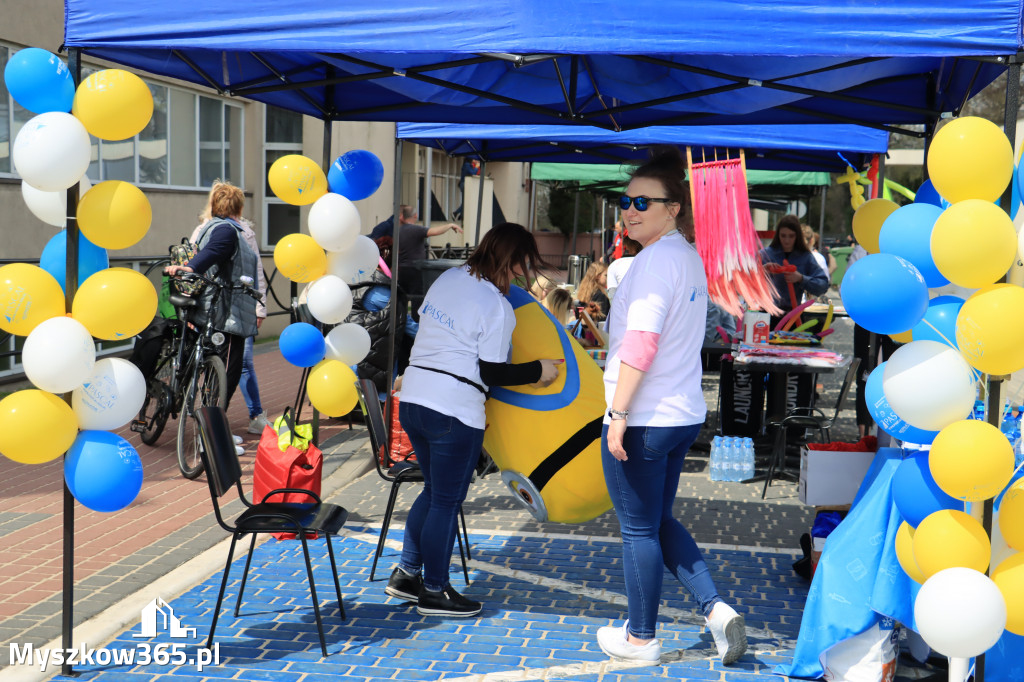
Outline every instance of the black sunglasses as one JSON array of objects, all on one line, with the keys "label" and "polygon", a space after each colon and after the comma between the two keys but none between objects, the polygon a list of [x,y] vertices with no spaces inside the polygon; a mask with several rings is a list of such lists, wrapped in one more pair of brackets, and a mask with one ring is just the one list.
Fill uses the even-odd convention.
[{"label": "black sunglasses", "polygon": [[638,211],[642,212],[647,210],[649,206],[649,202],[666,203],[672,202],[667,198],[652,198],[640,196],[635,197],[631,197],[627,195],[620,195],[619,202],[620,209],[624,211],[629,209],[631,203],[635,206]]}]

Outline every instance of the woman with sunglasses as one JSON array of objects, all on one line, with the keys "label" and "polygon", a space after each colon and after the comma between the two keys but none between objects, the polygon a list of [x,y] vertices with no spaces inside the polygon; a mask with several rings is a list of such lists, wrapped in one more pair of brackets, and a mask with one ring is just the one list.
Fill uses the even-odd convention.
[{"label": "woman with sunglasses", "polygon": [[665,567],[690,591],[705,617],[724,664],[733,663],[747,649],[743,617],[721,600],[699,548],[684,526],[671,515],[683,461],[705,421],[706,411],[701,385],[701,352],[707,307],[707,285],[703,265],[694,247],[681,234],[688,221],[689,195],[680,154],[675,148],[661,153],[634,171],[625,196],[620,197],[624,226],[632,238],[644,245],[612,300],[609,329],[610,345],[604,378],[608,408],[603,427],[602,458],[605,479],[621,527],[628,620],[622,625],[599,628],[596,638],[605,654],[651,665],[660,660],[661,646],[655,636]]},{"label": "woman with sunglasses", "polygon": [[513,279],[530,277],[542,264],[534,236],[519,224],[503,223],[488,231],[465,265],[447,270],[430,286],[419,309],[419,327],[404,378],[398,417],[413,446],[424,477],[424,486],[408,514],[401,557],[384,591],[392,597],[415,602],[420,615],[467,617],[480,613],[482,604],[461,595],[451,587],[448,577],[459,509],[466,496],[482,447],[485,423],[485,393],[488,386],[533,384],[542,388],[556,380],[562,360],[543,359],[519,364],[507,363],[516,318],[506,295]]}]

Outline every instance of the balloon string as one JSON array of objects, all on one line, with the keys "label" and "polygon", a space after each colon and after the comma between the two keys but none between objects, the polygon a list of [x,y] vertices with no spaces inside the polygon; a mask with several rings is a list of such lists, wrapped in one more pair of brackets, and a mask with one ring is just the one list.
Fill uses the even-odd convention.
[{"label": "balloon string", "polygon": [[[949,339],[927,319],[922,319],[922,321],[936,333],[944,341],[953,349],[959,350],[957,345]],[[975,383],[981,379],[981,372],[974,368],[968,365],[971,370]]]}]

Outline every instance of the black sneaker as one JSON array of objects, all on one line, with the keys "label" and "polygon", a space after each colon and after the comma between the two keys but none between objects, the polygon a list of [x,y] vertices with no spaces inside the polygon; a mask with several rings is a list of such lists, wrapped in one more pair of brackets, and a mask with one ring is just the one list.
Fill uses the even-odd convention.
[{"label": "black sneaker", "polygon": [[450,586],[441,591],[432,591],[424,588],[419,595],[417,611],[420,615],[441,615],[459,617],[470,617],[479,614],[482,609],[482,604],[462,596]]},{"label": "black sneaker", "polygon": [[393,572],[385,589],[386,594],[393,597],[407,601],[417,601],[421,592],[423,583],[420,574],[410,575],[397,566]]}]

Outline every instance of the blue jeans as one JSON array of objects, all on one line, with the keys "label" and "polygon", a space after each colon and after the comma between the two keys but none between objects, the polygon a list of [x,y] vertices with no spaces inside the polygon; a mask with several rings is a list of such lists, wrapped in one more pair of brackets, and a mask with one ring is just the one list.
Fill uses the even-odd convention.
[{"label": "blue jeans", "polygon": [[255,372],[253,355],[254,337],[246,337],[245,342],[241,376],[239,385],[248,410],[250,419],[262,414],[263,410],[261,404],[257,379]]},{"label": "blue jeans", "polygon": [[409,573],[417,573],[422,566],[424,587],[437,592],[447,587],[450,561],[458,525],[458,511],[465,498],[482,449],[484,431],[466,425],[457,419],[416,404],[402,401],[399,406],[400,421],[409,438],[423,472],[425,481],[422,491],[410,509],[406,525],[400,565]]},{"label": "blue jeans", "polygon": [[607,448],[607,424],[602,431],[602,462],[609,493],[619,520],[623,544],[623,566],[628,607],[629,633],[640,639],[654,639],[664,571],[663,564],[691,592],[706,617],[716,603],[721,601],[699,548],[684,526],[671,515],[685,455],[698,436],[701,425],[673,427],[627,427],[623,442],[628,458],[624,463],[615,459]]}]

